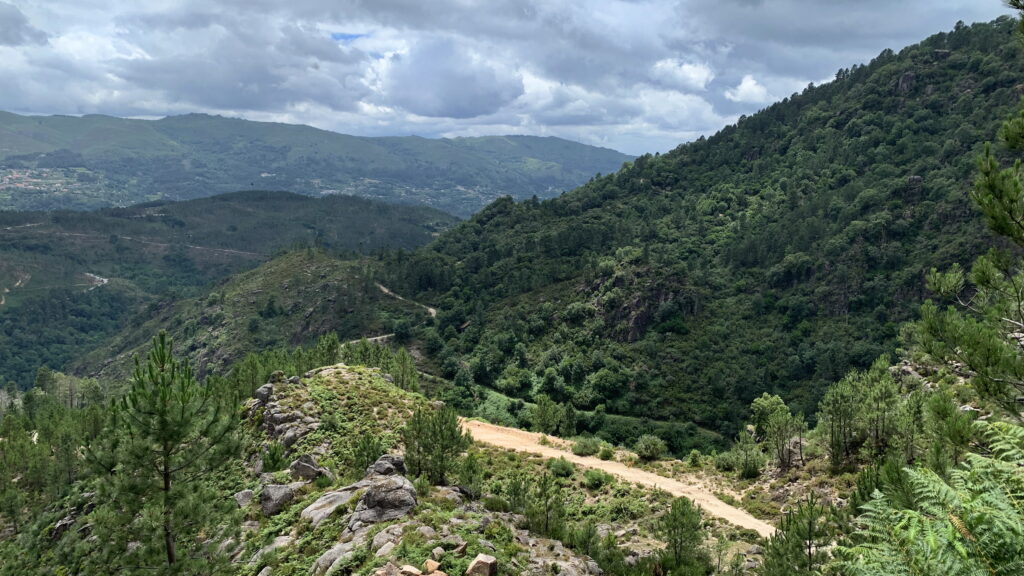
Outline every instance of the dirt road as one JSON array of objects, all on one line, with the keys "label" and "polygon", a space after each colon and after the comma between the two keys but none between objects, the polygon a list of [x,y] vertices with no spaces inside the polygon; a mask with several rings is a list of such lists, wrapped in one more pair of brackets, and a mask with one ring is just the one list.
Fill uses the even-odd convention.
[{"label": "dirt road", "polygon": [[698,505],[707,513],[725,520],[739,527],[751,529],[766,537],[774,534],[774,527],[742,510],[721,501],[704,488],[637,469],[616,461],[604,461],[594,457],[582,457],[552,446],[544,446],[539,443],[541,435],[520,430],[498,426],[477,421],[463,421],[463,426],[470,431],[475,440],[498,447],[522,452],[535,453],[545,457],[563,457],[577,465],[589,468],[601,469],[626,481],[652,487],[666,491],[676,496],[685,496]]},{"label": "dirt road", "polygon": [[423,304],[409,300],[395,293],[386,287],[379,283],[377,283],[378,288],[385,294],[396,299],[413,304],[422,308],[425,309],[432,318],[437,316],[437,311],[435,308],[427,306]]}]

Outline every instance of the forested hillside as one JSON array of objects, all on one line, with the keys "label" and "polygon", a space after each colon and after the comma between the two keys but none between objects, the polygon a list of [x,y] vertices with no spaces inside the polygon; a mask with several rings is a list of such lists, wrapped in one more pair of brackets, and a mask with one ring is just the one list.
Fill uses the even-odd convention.
[{"label": "forested hillside", "polygon": [[0,212],[0,377],[27,387],[41,364],[60,370],[72,358],[81,357],[125,327],[126,321],[148,304],[160,310],[178,299],[206,292],[214,281],[258,266],[284,250],[304,246],[338,255],[368,254],[390,248],[412,248],[426,244],[437,234],[455,223],[455,218],[431,208],[392,205],[366,199],[340,196],[318,199],[282,192],[243,192],[178,203],[164,202],[91,212]]},{"label": "forested hillside", "polygon": [[248,121],[194,113],[151,121],[98,116],[21,116],[0,111],[0,209],[33,210],[74,209],[120,206],[161,199],[182,200],[245,189],[276,189],[311,195],[350,194],[395,202],[427,205],[465,217],[502,195],[523,199],[534,195],[547,198],[580,185],[596,173],[614,171],[632,157],[614,151],[551,137],[516,136],[439,139],[412,137],[356,137],[303,126]]},{"label": "forested hillside", "polygon": [[546,202],[499,200],[422,251],[391,256],[388,283],[440,309],[438,325],[421,334],[437,366],[471,393],[474,383],[526,398],[544,395],[583,410],[605,405],[608,412],[698,423],[732,435],[737,430],[752,399],[766,391],[778,393],[799,410],[811,415],[826,386],[896,346],[898,328],[925,296],[924,272],[975,256],[992,242],[966,196],[975,176],[975,157],[1024,93],[1024,54],[1009,17],[990,24],[963,25],[896,53],[885,51],[869,64],[839,71],[833,82],[803,91],[714,135],[662,155],[643,156],[616,174],[597,178],[569,194]]}]

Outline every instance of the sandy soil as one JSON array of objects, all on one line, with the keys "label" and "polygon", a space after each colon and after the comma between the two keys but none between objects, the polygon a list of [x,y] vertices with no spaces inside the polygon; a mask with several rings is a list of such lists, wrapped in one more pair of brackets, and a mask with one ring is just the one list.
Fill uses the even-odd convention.
[{"label": "sandy soil", "polygon": [[775,529],[772,525],[718,499],[708,489],[697,484],[686,483],[627,466],[618,461],[604,461],[594,457],[582,457],[552,446],[544,446],[539,443],[541,435],[520,430],[498,426],[477,421],[463,421],[463,426],[470,431],[475,440],[498,447],[523,452],[538,454],[544,457],[563,457],[577,465],[589,468],[600,469],[626,481],[651,487],[666,491],[676,496],[685,496],[698,505],[707,513],[725,520],[737,526],[753,530],[765,537],[772,535]]}]

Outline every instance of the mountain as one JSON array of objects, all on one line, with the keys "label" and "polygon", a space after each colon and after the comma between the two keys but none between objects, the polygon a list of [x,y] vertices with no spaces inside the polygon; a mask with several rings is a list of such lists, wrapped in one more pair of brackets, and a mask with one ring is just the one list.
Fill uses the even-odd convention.
[{"label": "mountain", "polygon": [[21,116],[0,111],[0,209],[32,210],[77,209],[128,205],[146,201],[191,199],[244,189],[278,189],[316,196],[337,194],[356,195],[396,202],[423,204],[465,217],[504,194],[520,199],[535,196],[549,198],[584,182],[596,173],[615,171],[632,156],[552,137],[513,136],[436,139],[413,137],[356,137],[299,125],[259,122],[199,114],[170,117],[154,121],[116,118],[107,116]]},{"label": "mountain", "polygon": [[348,254],[369,254],[386,249],[410,249],[425,244],[457,221],[453,217],[432,208],[396,205],[349,196],[332,196],[319,199],[283,192],[242,192],[183,202],[158,202],[127,208],[112,208],[89,212],[0,212],[0,376],[27,386],[39,365],[61,368],[69,359],[82,355],[123,328],[126,321],[146,305],[160,308],[179,299],[206,293],[213,282],[255,267],[287,249],[303,246],[309,251]]},{"label": "mountain", "polygon": [[[421,333],[443,375],[525,399],[545,395],[581,410],[605,406],[610,413],[696,423],[732,436],[741,426],[751,400],[766,391],[777,393],[798,410],[812,415],[825,386],[897,346],[898,325],[912,316],[925,294],[926,271],[970,258],[994,243],[966,197],[976,173],[974,160],[1024,93],[1024,54],[1009,17],[988,24],[963,25],[896,53],[886,50],[869,64],[839,71],[833,81],[792,96],[715,134],[662,155],[644,155],[617,173],[598,178],[558,198],[544,201],[500,199],[423,250],[390,262],[384,282],[397,291],[439,309],[437,326]],[[470,391],[463,406],[472,409]]]}]

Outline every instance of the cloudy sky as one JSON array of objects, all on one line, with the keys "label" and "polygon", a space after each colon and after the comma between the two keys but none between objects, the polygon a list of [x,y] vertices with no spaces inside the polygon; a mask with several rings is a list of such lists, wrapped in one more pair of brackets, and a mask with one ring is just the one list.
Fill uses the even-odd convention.
[{"label": "cloudy sky", "polygon": [[520,133],[559,136],[636,154],[671,149],[805,87],[831,78],[837,69],[869,60],[886,47],[897,49],[963,22],[987,21],[1011,11],[997,0],[149,0],[0,0],[0,109],[31,114],[101,114],[154,117],[199,111],[262,120],[302,123],[350,134],[448,136]]}]

